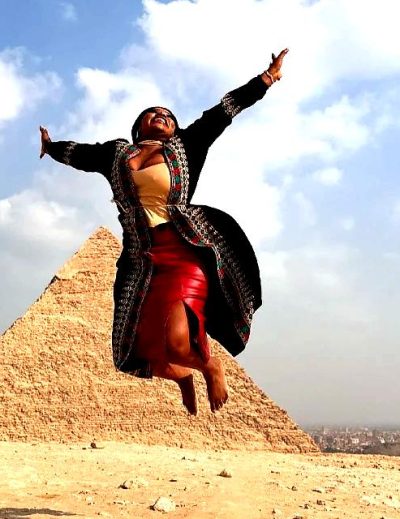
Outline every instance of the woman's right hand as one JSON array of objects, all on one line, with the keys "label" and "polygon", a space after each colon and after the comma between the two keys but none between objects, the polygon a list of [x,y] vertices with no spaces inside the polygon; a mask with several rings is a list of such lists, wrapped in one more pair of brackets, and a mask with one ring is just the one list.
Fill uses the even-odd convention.
[{"label": "woman's right hand", "polygon": [[287,48],[280,52],[278,56],[275,56],[275,54],[272,54],[272,60],[268,68],[261,76],[263,80],[268,86],[270,86],[275,82],[280,80],[282,76],[281,68],[283,63],[284,58],[288,52]]},{"label": "woman's right hand", "polygon": [[46,128],[45,128],[41,126],[39,127],[41,134],[41,144],[40,159],[47,153],[46,148],[47,143],[52,141],[51,140],[51,139]]}]

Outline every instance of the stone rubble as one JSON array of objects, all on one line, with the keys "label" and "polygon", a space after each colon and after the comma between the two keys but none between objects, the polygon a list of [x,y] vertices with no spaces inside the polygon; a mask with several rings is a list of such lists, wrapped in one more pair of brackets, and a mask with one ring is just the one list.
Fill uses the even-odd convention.
[{"label": "stone rubble", "polygon": [[176,509],[176,505],[173,501],[168,498],[161,496],[156,501],[150,508],[153,510],[162,512],[166,513],[174,511]]}]

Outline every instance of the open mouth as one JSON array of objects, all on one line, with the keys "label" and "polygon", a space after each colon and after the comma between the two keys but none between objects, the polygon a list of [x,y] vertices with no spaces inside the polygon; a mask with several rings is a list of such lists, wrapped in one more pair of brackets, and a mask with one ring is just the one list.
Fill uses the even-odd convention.
[{"label": "open mouth", "polygon": [[160,122],[166,125],[167,123],[167,121],[165,117],[160,115],[156,115],[158,116],[154,117],[153,121],[156,122]]}]

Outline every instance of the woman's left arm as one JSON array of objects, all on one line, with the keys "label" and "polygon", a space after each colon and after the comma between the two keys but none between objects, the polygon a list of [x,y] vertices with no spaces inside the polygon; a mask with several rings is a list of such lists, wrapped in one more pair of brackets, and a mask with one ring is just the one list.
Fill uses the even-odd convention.
[{"label": "woman's left arm", "polygon": [[282,75],[281,69],[284,58],[289,50],[284,48],[277,57],[272,53],[272,60],[267,70],[258,76],[252,79],[246,84],[228,93],[222,98],[221,102],[212,108],[203,112],[202,116],[182,131],[190,140],[196,140],[200,139],[210,146],[218,136],[219,137],[226,127],[230,125],[234,117],[243,110],[249,107],[262,98],[270,86],[281,79]]},{"label": "woman's left arm", "polygon": [[82,171],[91,172],[98,172],[107,177],[111,169],[114,160],[117,143],[129,143],[124,139],[117,139],[103,143],[89,144],[79,143],[72,141],[52,141],[46,128],[40,126],[41,140],[41,145],[40,158],[47,154],[56,161]]}]

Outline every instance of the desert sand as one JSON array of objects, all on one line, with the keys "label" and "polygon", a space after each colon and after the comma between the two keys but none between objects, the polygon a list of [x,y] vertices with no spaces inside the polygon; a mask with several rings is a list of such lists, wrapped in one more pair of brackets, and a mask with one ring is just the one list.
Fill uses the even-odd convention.
[{"label": "desert sand", "polygon": [[[86,444],[0,442],[0,518],[16,519],[62,517],[79,517],[88,518],[107,517],[154,518],[165,515],[176,518],[221,519],[312,518],[351,518],[392,519],[400,517],[400,458],[391,457],[319,454],[290,454],[255,451],[204,451],[182,448],[110,442]],[[175,510],[163,513],[150,508],[162,496],[175,504]],[[229,477],[219,476],[224,470]]]}]

